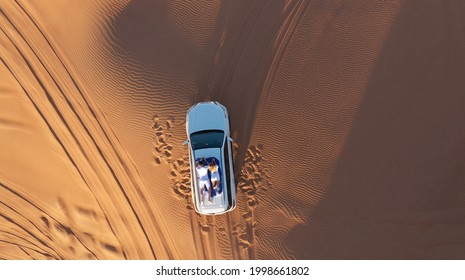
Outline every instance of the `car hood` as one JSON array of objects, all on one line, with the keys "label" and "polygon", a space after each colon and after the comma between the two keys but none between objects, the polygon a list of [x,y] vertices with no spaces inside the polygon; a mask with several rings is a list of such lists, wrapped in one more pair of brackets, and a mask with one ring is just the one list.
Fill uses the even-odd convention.
[{"label": "car hood", "polygon": [[188,135],[195,132],[205,130],[224,130],[227,128],[225,112],[222,105],[218,105],[218,103],[214,102],[202,102],[204,103],[199,103],[190,108],[187,114],[187,131]]}]

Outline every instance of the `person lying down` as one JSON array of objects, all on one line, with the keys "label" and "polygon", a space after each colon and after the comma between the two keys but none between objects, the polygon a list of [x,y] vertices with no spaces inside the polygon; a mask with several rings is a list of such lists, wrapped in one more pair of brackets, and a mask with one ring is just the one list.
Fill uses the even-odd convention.
[{"label": "person lying down", "polygon": [[205,198],[205,194],[207,194],[208,200],[210,202],[212,202],[212,198],[218,194],[222,192],[220,184],[221,178],[219,167],[215,158],[211,158],[211,162],[204,158],[202,158],[197,161],[196,168],[197,178],[202,200],[201,202],[204,203]]}]

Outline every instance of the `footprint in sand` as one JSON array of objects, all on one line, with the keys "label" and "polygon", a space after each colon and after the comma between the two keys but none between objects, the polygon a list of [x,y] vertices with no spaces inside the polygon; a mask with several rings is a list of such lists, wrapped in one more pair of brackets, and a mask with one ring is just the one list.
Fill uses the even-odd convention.
[{"label": "footprint in sand", "polygon": [[173,159],[173,147],[170,143],[172,136],[171,130],[173,130],[175,123],[174,118],[170,117],[166,118],[162,118],[155,115],[152,120],[151,127],[154,131],[153,145],[154,145],[153,149],[154,161],[155,165],[168,164],[171,168],[169,175],[172,181],[173,189],[178,198],[186,200],[186,209],[193,209],[191,198],[190,174],[189,163],[188,165],[189,160],[187,155],[181,158]]},{"label": "footprint in sand", "polygon": [[257,191],[261,190],[266,191],[272,186],[268,177],[268,173],[265,169],[263,164],[262,151],[263,148],[261,144],[256,146],[251,146],[246,150],[244,161],[238,182],[238,187],[240,191],[246,195],[247,199],[247,203],[249,207],[249,210],[254,208],[259,202],[256,196]]},{"label": "footprint in sand", "polygon": [[185,157],[172,162],[172,170],[170,174],[173,182],[173,187],[174,191],[178,197],[185,200],[187,204],[185,208],[193,209],[191,198],[190,168],[188,163],[189,161],[188,156]]},{"label": "footprint in sand", "polygon": [[235,235],[238,240],[239,246],[240,246],[245,249],[249,248],[251,244],[251,237],[252,235],[247,231],[246,226],[239,224],[237,224],[233,226],[232,231],[233,229],[232,234],[234,237]]},{"label": "footprint in sand", "polygon": [[[233,229],[233,235],[237,236],[238,241],[240,246],[245,249],[252,248],[254,242],[257,223],[254,219],[254,213],[255,209],[259,204],[259,200],[257,196],[261,191],[266,191],[272,187],[262,153],[263,147],[262,145],[249,146],[245,153],[245,155],[241,171],[237,181],[237,186],[241,193],[245,195],[246,200],[245,211],[242,213],[243,225],[236,225]],[[238,154],[238,146],[234,146],[235,153]]]},{"label": "footprint in sand", "polygon": [[163,120],[159,117],[155,115],[152,119],[151,125],[151,129],[154,130],[153,147],[154,162],[157,166],[163,163],[172,164],[172,154],[173,146],[169,142],[172,137],[172,133],[170,131],[172,128],[175,120],[171,117],[166,118],[168,119]]}]

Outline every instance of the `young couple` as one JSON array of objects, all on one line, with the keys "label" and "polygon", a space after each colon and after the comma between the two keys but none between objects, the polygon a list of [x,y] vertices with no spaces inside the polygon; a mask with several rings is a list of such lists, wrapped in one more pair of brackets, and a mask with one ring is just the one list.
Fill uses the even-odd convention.
[{"label": "young couple", "polygon": [[[197,175],[197,179],[199,183],[199,187],[202,195],[202,203],[204,198],[203,192],[208,192],[208,201],[212,202],[212,189],[218,192],[220,181],[220,176],[218,170],[218,166],[215,159],[213,157],[212,162],[208,162],[204,157],[197,162],[196,171]],[[210,178],[209,180],[208,172],[210,172]]]}]

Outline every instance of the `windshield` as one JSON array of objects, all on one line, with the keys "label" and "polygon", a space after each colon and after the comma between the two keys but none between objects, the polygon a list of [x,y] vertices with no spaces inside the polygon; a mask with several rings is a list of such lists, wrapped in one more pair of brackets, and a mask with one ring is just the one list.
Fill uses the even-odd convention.
[{"label": "windshield", "polygon": [[224,137],[224,132],[220,130],[209,130],[207,131],[203,131],[192,133],[190,137],[190,140],[193,150],[195,150],[207,148],[221,148],[223,143]]}]

